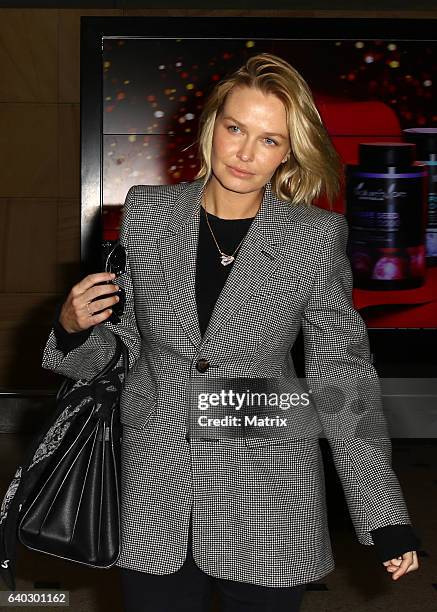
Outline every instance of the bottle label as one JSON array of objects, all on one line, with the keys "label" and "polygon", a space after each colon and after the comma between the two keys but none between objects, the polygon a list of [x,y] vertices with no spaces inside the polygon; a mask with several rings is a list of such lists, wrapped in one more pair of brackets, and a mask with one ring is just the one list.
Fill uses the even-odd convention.
[{"label": "bottle label", "polygon": [[417,172],[398,174],[365,173],[356,171],[348,173],[347,194],[347,215],[349,226],[349,236],[348,251],[357,286],[363,281],[400,281],[424,277],[426,269],[426,254],[425,239],[427,204],[426,199],[426,183],[427,173]]},{"label": "bottle label", "polygon": [[428,181],[428,209],[426,235],[426,255],[430,258],[437,258],[437,161],[423,161],[427,164],[429,172]]}]

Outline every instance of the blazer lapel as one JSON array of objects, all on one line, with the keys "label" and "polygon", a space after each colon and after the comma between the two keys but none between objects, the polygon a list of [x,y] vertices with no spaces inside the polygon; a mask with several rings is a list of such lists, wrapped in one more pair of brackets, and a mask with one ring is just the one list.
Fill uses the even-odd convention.
[{"label": "blazer lapel", "polygon": [[165,234],[157,240],[162,268],[175,314],[192,342],[197,347],[205,340],[214,336],[225,323],[241,307],[251,294],[257,291],[281,261],[281,244],[284,239],[292,206],[274,196],[270,181],[266,185],[261,205],[241,245],[224,286],[216,302],[203,338],[200,331],[197,311],[195,289],[196,263],[201,201],[204,188],[203,179],[199,179],[188,184],[177,197]]},{"label": "blazer lapel", "polygon": [[161,264],[174,312],[180,323],[194,345],[198,346],[202,340],[198,320],[195,291],[196,260],[199,224],[200,205],[204,186],[203,181],[200,179],[190,183],[179,194],[174,204],[165,234],[157,239]]}]

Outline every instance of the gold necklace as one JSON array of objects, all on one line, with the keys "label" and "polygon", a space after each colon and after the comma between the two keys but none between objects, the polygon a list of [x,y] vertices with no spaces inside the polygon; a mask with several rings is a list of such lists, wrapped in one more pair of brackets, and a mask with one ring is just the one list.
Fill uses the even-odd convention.
[{"label": "gold necklace", "polygon": [[[237,247],[231,255],[225,254],[220,248],[211,227],[209,221],[207,212],[205,207],[201,207],[204,208],[206,220],[212,236],[219,252],[221,257],[221,264],[224,266],[228,265],[235,260],[234,256],[237,251],[241,245],[244,239],[244,237],[240,242]],[[204,196],[204,198],[206,204],[206,199]]]}]

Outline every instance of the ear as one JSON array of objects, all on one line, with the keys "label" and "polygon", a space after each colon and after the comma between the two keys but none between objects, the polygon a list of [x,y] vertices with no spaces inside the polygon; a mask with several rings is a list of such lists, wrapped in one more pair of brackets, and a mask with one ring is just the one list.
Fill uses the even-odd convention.
[{"label": "ear", "polygon": [[290,151],[288,151],[286,155],[282,161],[281,163],[286,163],[288,160],[290,155]]}]

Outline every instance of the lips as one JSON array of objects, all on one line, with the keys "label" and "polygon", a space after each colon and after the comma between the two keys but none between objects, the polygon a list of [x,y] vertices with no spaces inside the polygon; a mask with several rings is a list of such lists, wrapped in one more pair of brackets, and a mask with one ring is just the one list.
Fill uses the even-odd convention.
[{"label": "lips", "polygon": [[229,166],[229,168],[238,172],[248,175],[253,175],[253,173],[247,171],[236,167]]}]

